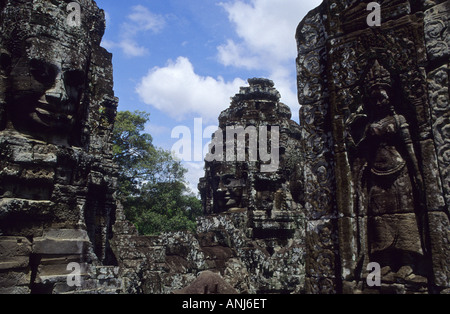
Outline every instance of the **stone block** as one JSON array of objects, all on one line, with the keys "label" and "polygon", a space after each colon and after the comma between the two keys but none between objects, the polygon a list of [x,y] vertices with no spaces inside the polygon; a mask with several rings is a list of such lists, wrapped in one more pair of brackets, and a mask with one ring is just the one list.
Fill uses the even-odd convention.
[{"label": "stone block", "polygon": [[78,254],[80,255],[86,252],[90,244],[90,242],[86,231],[80,230],[52,230],[45,232],[43,237],[38,238],[37,237],[33,243],[33,254],[50,255],[74,255]]},{"label": "stone block", "polygon": [[432,7],[425,12],[424,24],[426,45],[428,56],[430,60],[442,59],[448,61],[450,54],[449,50],[450,40],[449,20],[450,12],[450,5],[448,1],[445,2]]},{"label": "stone block", "polygon": [[0,270],[16,269],[20,269],[27,268],[29,265],[31,250],[31,244],[27,238],[21,237],[0,237]]},{"label": "stone block", "polygon": [[4,259],[0,259],[0,270],[15,269],[25,268],[28,267],[29,263],[29,257],[25,256],[17,256],[19,257],[15,257]]},{"label": "stone block", "polygon": [[27,238],[21,237],[0,237],[0,261],[4,259],[13,257],[22,256],[29,256],[31,252],[31,244]]},{"label": "stone block", "polygon": [[450,227],[449,216],[443,212],[433,212],[428,214],[430,229],[430,239],[432,254],[432,264],[434,272],[434,280],[439,289],[446,289],[450,288]]},{"label": "stone block", "polygon": [[31,277],[31,270],[27,268],[28,269],[19,270],[5,271],[7,272],[1,271],[0,272],[0,287],[8,289],[17,287],[28,286],[30,285]]}]

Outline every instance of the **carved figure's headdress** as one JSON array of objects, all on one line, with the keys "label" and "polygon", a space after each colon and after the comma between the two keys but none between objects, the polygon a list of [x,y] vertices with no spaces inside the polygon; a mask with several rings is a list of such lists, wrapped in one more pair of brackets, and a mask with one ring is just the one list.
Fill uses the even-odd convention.
[{"label": "carved figure's headdress", "polygon": [[393,82],[392,79],[391,73],[385,68],[380,64],[378,60],[375,60],[374,64],[368,72],[363,82],[366,89],[367,90],[369,90],[374,87],[379,86],[388,87],[392,87]]}]

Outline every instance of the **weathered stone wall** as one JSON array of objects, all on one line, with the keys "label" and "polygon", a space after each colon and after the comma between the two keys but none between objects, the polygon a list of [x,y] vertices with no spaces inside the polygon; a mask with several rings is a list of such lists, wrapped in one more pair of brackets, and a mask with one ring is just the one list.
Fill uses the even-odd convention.
[{"label": "weathered stone wall", "polygon": [[[115,265],[115,259],[109,246],[115,215],[116,168],[112,161],[112,151],[109,139],[115,117],[117,102],[113,90],[111,54],[99,46],[105,28],[103,12],[90,0],[79,1],[82,11],[80,26],[72,26],[67,23],[67,1],[0,1],[0,223],[0,293],[63,293],[77,290],[103,292],[116,291],[121,284],[114,279],[118,270],[104,265]],[[67,267],[70,262],[76,262],[81,268],[83,287],[69,287],[67,280],[73,269]]]},{"label": "weathered stone wall", "polygon": [[115,233],[112,242],[120,268],[120,277],[123,281],[123,292],[133,294],[156,294],[189,293],[195,291],[200,294],[245,294],[268,293],[302,293],[304,285],[304,246],[299,242],[295,242],[271,255],[259,242],[247,237],[244,232],[248,223],[248,217],[246,212],[230,213],[211,215],[198,219],[198,232],[194,234],[185,232],[169,233],[153,237],[139,236],[134,227],[124,220],[118,222],[114,227]]},{"label": "weathered stone wall", "polygon": [[[307,251],[307,292],[312,293],[349,293],[368,292],[403,293],[407,292],[428,293],[449,292],[449,204],[448,200],[449,168],[447,135],[449,106],[448,81],[448,17],[449,1],[377,1],[381,6],[382,26],[370,28],[367,23],[367,1],[341,1],[325,0],[320,7],[310,12],[300,24],[297,31],[299,100],[301,105],[302,147],[304,153],[305,189],[305,207],[308,220],[306,233]],[[367,267],[370,262],[380,262],[382,269],[382,287],[369,290],[366,284]],[[385,248],[390,243],[390,251]]]}]

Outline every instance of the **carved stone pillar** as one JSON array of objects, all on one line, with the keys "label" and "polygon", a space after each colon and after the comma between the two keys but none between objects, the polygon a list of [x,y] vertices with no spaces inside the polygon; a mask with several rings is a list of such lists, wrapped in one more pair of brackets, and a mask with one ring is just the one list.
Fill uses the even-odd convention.
[{"label": "carved stone pillar", "polygon": [[[93,281],[86,281],[84,287],[72,287],[67,284],[67,277],[71,272],[67,267],[70,262],[76,262],[80,265],[97,266],[114,263],[114,257],[109,246],[115,214],[116,169],[112,162],[112,151],[109,137],[112,131],[117,105],[112,88],[112,70],[111,55],[99,46],[104,30],[104,13],[91,0],[81,0],[82,14],[81,25],[72,25],[68,23],[67,1],[0,1],[0,54],[0,245],[2,249],[0,256],[0,292],[36,292],[55,293],[94,288]],[[86,267],[82,267],[82,275],[93,276]]]},{"label": "carved stone pillar", "polygon": [[[370,28],[367,23],[367,1],[342,1],[326,0],[318,8],[310,12],[300,24],[297,33],[299,50],[298,65],[299,96],[306,183],[306,207],[308,212],[307,247],[308,252],[307,273],[310,293],[318,293],[323,282],[330,282],[332,292],[345,293],[380,292],[385,293],[439,293],[449,290],[448,244],[449,222],[447,141],[446,130],[448,123],[448,13],[449,1],[380,1],[382,26]],[[369,93],[367,79],[376,60],[392,78],[392,92],[382,91],[373,94]],[[371,288],[366,283],[367,267],[370,262],[379,262],[382,269],[381,287]],[[380,241],[390,242],[391,232],[395,233],[393,247],[400,246],[380,260],[374,252],[381,249]],[[378,99],[389,107],[385,113],[372,109]],[[399,152],[398,158],[383,152],[384,147],[391,147],[384,151]],[[404,174],[400,174],[401,158],[406,158]],[[407,259],[409,250],[417,251],[419,255]],[[323,206],[317,202],[326,196],[330,201]],[[325,222],[329,222],[328,228],[316,228]],[[400,242],[408,237],[412,243]],[[369,144],[362,148],[366,139]],[[388,216],[380,212],[391,212]],[[317,192],[322,198],[314,196]]]}]

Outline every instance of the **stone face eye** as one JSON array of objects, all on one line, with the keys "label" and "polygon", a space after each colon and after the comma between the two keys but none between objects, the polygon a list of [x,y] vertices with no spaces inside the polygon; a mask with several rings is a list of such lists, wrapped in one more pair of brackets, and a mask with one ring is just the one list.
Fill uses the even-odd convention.
[{"label": "stone face eye", "polygon": [[229,177],[225,177],[224,179],[223,177],[223,183],[226,185],[230,185],[232,183],[230,178]]},{"label": "stone face eye", "polygon": [[40,83],[44,84],[45,85],[50,85],[54,83],[57,75],[58,74],[58,70],[56,66],[50,64],[39,60],[33,59],[30,62],[30,72],[35,79]]},{"label": "stone face eye", "polygon": [[2,53],[4,54],[0,54],[0,69],[5,71],[10,68],[11,64],[11,60],[10,55]]},{"label": "stone face eye", "polygon": [[85,75],[84,71],[78,70],[75,70],[71,71],[67,71],[64,75],[65,84],[72,87],[77,87],[81,85],[83,85],[85,79]]}]

